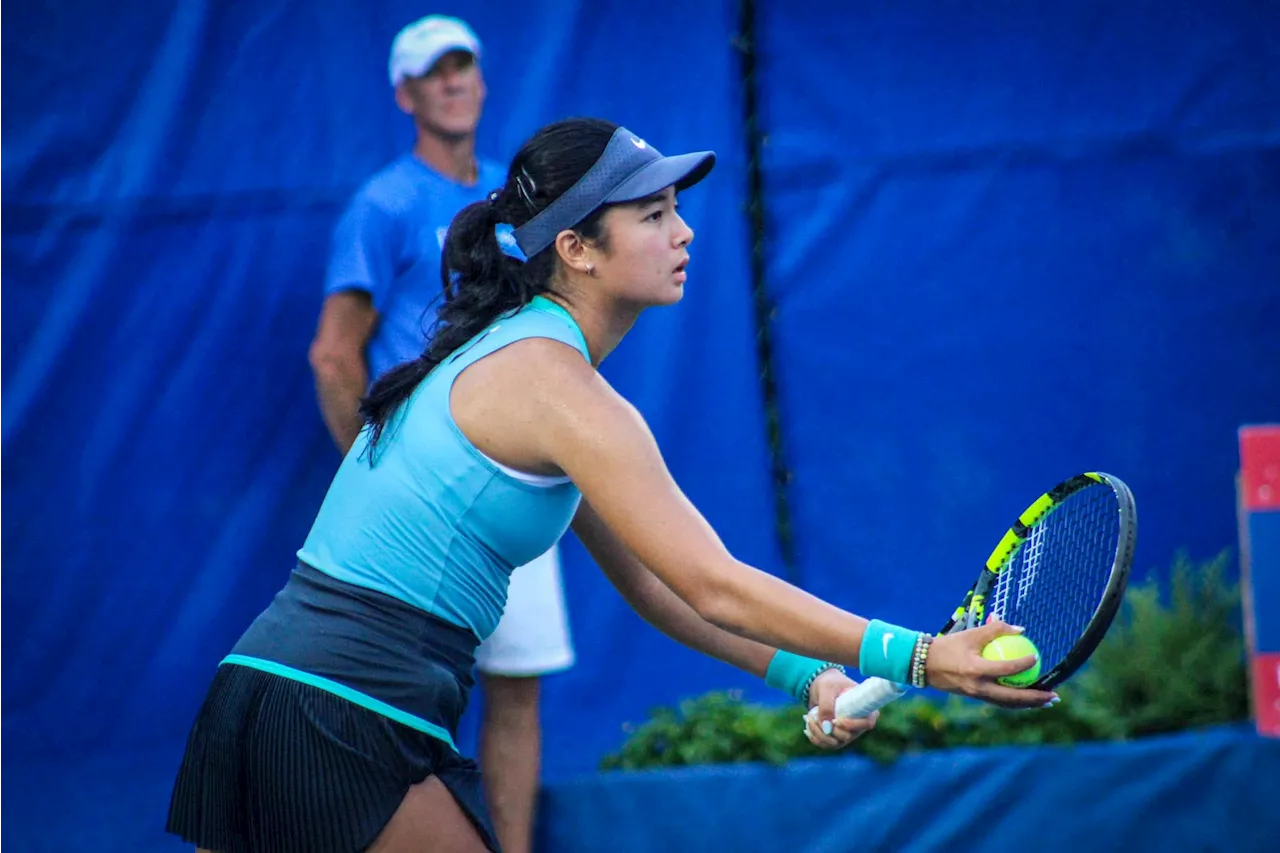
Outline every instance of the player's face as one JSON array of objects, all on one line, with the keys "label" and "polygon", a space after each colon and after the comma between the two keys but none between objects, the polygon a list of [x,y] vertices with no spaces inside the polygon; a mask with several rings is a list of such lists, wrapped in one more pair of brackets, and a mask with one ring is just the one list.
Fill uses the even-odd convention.
[{"label": "player's face", "polygon": [[397,101],[401,109],[413,116],[416,124],[421,130],[448,138],[466,137],[474,133],[479,122],[486,91],[479,66],[473,55],[465,51],[453,51],[442,56],[425,75],[414,78],[406,78],[397,89]]},{"label": "player's face", "polygon": [[639,202],[618,205],[605,212],[602,224],[608,237],[607,252],[593,252],[598,277],[623,301],[638,305],[659,305],[675,303],[681,299],[686,276],[685,267],[689,260],[688,246],[695,234],[678,213],[674,188],[669,187],[660,193]]}]

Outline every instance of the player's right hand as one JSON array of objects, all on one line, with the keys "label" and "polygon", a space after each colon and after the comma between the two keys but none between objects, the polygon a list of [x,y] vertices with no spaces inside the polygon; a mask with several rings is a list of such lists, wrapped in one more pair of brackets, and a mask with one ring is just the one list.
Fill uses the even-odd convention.
[{"label": "player's right hand", "polygon": [[1004,662],[982,658],[982,650],[998,636],[1021,633],[1021,629],[1013,627],[996,618],[978,627],[935,638],[928,653],[925,676],[928,686],[951,693],[972,697],[1007,708],[1037,708],[1057,700],[1057,694],[1050,691],[1010,687],[998,684],[995,679],[1023,671],[1036,663],[1033,655]]}]

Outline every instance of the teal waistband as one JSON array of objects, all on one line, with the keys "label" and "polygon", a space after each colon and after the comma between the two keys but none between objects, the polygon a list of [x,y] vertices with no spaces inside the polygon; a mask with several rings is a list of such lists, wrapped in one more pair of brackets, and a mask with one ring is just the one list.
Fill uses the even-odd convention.
[{"label": "teal waistband", "polygon": [[232,653],[223,659],[219,665],[230,664],[248,667],[303,683],[330,693],[408,727],[436,738],[457,750],[449,731],[439,726],[337,682],[284,665],[269,661]]}]

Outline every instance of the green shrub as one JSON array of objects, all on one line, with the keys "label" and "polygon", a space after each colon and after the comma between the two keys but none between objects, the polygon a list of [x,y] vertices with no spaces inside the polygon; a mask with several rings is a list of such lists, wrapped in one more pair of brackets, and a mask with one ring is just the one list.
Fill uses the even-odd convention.
[{"label": "green shrub", "polygon": [[1248,683],[1242,634],[1239,586],[1224,580],[1230,552],[1224,551],[1218,557],[1196,566],[1184,551],[1177,555],[1170,573],[1170,594],[1165,596],[1154,579],[1129,587],[1121,613],[1085,669],[1068,684],[1076,714],[1083,717],[1104,737],[1119,739],[1153,734],[1248,718]]}]

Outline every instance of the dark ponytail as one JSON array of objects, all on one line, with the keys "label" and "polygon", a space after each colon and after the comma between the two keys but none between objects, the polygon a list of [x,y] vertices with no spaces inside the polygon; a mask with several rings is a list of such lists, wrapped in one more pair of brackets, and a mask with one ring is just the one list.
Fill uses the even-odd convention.
[{"label": "dark ponytail", "polygon": [[[571,119],[546,126],[523,145],[510,167],[505,185],[486,200],[470,204],[456,215],[448,230],[442,257],[443,300],[428,346],[420,357],[394,368],[378,379],[361,403],[361,413],[371,427],[369,447],[375,446],[391,416],[435,367],[503,315],[525,306],[537,295],[550,291],[558,257],[553,244],[524,262],[505,252],[495,231],[502,223],[518,228],[575,184],[601,156],[618,125],[596,119]],[[598,209],[573,229],[597,245],[603,243],[600,222],[604,209]]]},{"label": "dark ponytail", "polygon": [[[376,444],[389,418],[430,372],[450,354],[488,326],[492,319],[529,301],[533,294],[525,295],[526,286],[520,273],[521,262],[505,253],[498,242],[495,229],[499,223],[496,203],[486,200],[469,205],[457,214],[449,228],[442,257],[442,275],[444,279],[444,302],[439,311],[429,346],[420,357],[391,369],[376,381],[361,406],[361,413],[372,428],[370,447]],[[457,286],[464,280],[475,284],[464,288]]]}]

